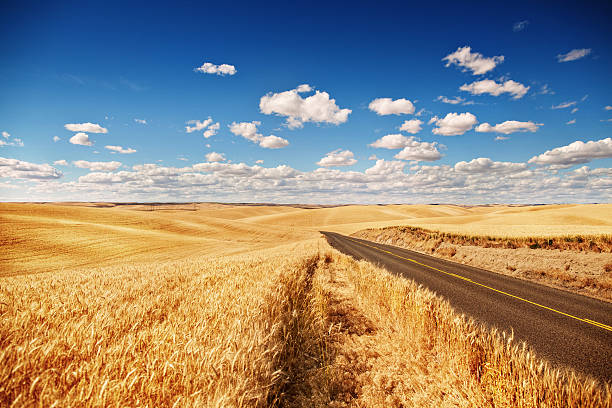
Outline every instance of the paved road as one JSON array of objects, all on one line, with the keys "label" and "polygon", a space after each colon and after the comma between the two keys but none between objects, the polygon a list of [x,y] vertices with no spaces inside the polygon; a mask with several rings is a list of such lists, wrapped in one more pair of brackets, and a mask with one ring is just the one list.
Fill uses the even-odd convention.
[{"label": "paved road", "polygon": [[490,326],[509,332],[512,328],[517,339],[526,341],[537,353],[555,365],[564,365],[606,381],[612,381],[612,304],[530,282],[422,254],[393,246],[385,245],[328,232],[322,232],[333,247],[357,259],[365,259],[394,273],[414,280],[447,299],[456,310]]}]

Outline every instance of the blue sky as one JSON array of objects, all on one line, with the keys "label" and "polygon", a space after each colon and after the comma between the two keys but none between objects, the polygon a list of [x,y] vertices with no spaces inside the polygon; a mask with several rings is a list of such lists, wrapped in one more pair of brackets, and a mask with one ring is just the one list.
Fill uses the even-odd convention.
[{"label": "blue sky", "polygon": [[132,2],[7,2],[0,5],[0,133],[0,199],[6,200],[304,202],[330,203],[425,202],[484,203],[609,202],[612,196],[612,89],[611,4],[605,3],[514,2],[493,7],[488,3],[430,2],[426,4],[388,3],[233,3],[215,4]]}]

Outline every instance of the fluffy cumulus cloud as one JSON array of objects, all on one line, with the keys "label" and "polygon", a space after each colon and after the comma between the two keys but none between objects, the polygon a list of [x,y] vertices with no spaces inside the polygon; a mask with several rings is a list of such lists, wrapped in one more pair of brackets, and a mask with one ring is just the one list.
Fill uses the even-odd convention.
[{"label": "fluffy cumulus cloud", "polygon": [[400,149],[405,147],[409,145],[414,139],[413,137],[407,137],[401,134],[390,134],[384,136],[381,138],[370,144],[370,146],[375,148],[396,149]]},{"label": "fluffy cumulus cloud", "polygon": [[263,148],[276,149],[286,147],[290,143],[285,139],[273,135],[265,136],[257,132],[257,127],[262,123],[258,121],[253,121],[251,122],[233,122],[229,127],[231,132],[235,135],[239,136],[258,144]]},{"label": "fluffy cumulus cloud", "polygon": [[211,124],[203,133],[204,138],[208,138],[207,139],[217,134],[218,130],[220,129],[220,125],[218,121],[217,123]]},{"label": "fluffy cumulus cloud", "polygon": [[464,113],[448,113],[444,118],[440,119],[436,117],[431,119],[436,119],[431,123],[435,123],[436,128],[431,131],[435,134],[445,136],[449,136],[462,135],[473,128],[473,127],[477,122],[476,116],[468,112]]},{"label": "fluffy cumulus cloud", "polygon": [[[8,187],[3,190],[6,198],[14,199],[45,200],[53,199],[78,200],[85,196],[92,200],[107,201],[186,200],[190,201],[301,202],[330,204],[353,202],[373,203],[408,202],[422,203],[451,202],[470,204],[498,202],[530,203],[535,202],[578,202],[611,201],[612,171],[608,169],[592,169],[584,168],[572,172],[552,170],[546,167],[530,169],[523,163],[496,162],[485,157],[450,165],[413,165],[400,161],[377,160],[375,165],[364,171],[341,170],[330,167],[320,167],[313,171],[303,172],[284,165],[266,168],[259,165],[223,162],[203,162],[184,167],[167,167],[156,164],[139,164],[128,170],[107,171],[93,171],[73,181],[60,182],[49,178],[59,176],[47,165],[19,166],[20,173],[0,169],[9,179],[5,182],[20,188]],[[7,168],[18,167],[18,160],[12,159]],[[13,182],[14,177],[31,179]]]},{"label": "fluffy cumulus cloud", "polygon": [[400,130],[411,134],[415,134],[419,132],[423,128],[420,126],[424,123],[420,120],[416,119],[411,119],[413,120],[407,120],[401,125]]},{"label": "fluffy cumulus cloud", "polygon": [[350,109],[340,108],[327,92],[315,91],[315,94],[303,98],[302,93],[312,92],[313,88],[306,84],[303,84],[294,89],[278,93],[269,93],[261,98],[259,107],[262,113],[269,115],[274,114],[287,117],[287,126],[290,128],[301,128],[305,122],[322,123],[328,123],[337,125],[346,122],[351,111]]},{"label": "fluffy cumulus cloud", "polygon": [[403,98],[394,100],[391,98],[377,98],[370,102],[369,106],[368,106],[371,111],[375,112],[379,115],[390,115],[411,114],[415,112],[415,108],[412,102],[408,100]]},{"label": "fluffy cumulus cloud", "polygon": [[454,52],[443,58],[442,61],[446,61],[446,67],[452,65],[456,65],[460,67],[465,71],[468,70],[472,71],[473,75],[479,75],[484,74],[492,70],[504,61],[504,56],[485,57],[481,54],[476,52],[472,52],[470,46],[465,46],[459,48]]},{"label": "fluffy cumulus cloud", "polygon": [[350,166],[358,162],[354,158],[353,152],[346,150],[337,149],[333,151],[326,154],[323,158],[319,160],[316,164],[322,167]]},{"label": "fluffy cumulus cloud", "polygon": [[211,152],[205,155],[207,162],[221,162],[226,160],[226,158],[224,154],[223,153]]},{"label": "fluffy cumulus cloud", "polygon": [[105,134],[109,132],[107,129],[97,124],[87,122],[85,123],[79,123],[65,124],[64,127],[68,130],[74,132],[97,133]]},{"label": "fluffy cumulus cloud", "polygon": [[470,84],[463,84],[460,88],[460,90],[469,92],[474,95],[491,94],[489,95],[498,96],[504,93],[508,93],[512,95],[514,99],[520,99],[527,93],[530,87],[512,80],[507,80],[501,84],[489,79],[484,79],[486,80],[477,81]]},{"label": "fluffy cumulus cloud", "polygon": [[400,134],[390,134],[382,137],[369,145],[374,148],[397,149],[403,149],[393,157],[397,158],[395,159],[414,161],[434,161],[439,160],[442,156],[437,147],[438,143],[434,142],[430,143],[426,142],[422,142],[412,136],[408,137]]},{"label": "fluffy cumulus cloud", "polygon": [[438,160],[442,157],[441,153],[437,150],[436,143],[421,142],[415,141],[409,146],[406,146],[398,153],[393,157],[400,160],[417,161],[426,161],[430,162]]},{"label": "fluffy cumulus cloud", "polygon": [[58,178],[62,177],[62,173],[48,164],[37,164],[15,159],[0,157],[0,178],[44,180],[58,179]]},{"label": "fluffy cumulus cloud", "polygon": [[235,75],[237,71],[234,65],[224,64],[216,65],[209,62],[205,62],[199,67],[195,68],[195,71],[200,73],[221,75],[221,76],[226,75]]},{"label": "fluffy cumulus cloud", "polygon": [[524,163],[502,162],[494,161],[488,158],[476,158],[469,162],[461,161],[455,164],[454,168],[456,172],[462,173],[491,174],[493,173],[502,174],[522,172],[527,170],[527,165]]},{"label": "fluffy cumulus cloud", "polygon": [[378,159],[373,167],[366,169],[365,172],[366,175],[383,176],[400,173],[402,173],[404,166],[405,168],[406,163],[401,161],[387,161],[382,159]]},{"label": "fluffy cumulus cloud", "polygon": [[475,128],[475,132],[499,133],[504,134],[509,134],[517,132],[536,132],[542,124],[538,124],[531,121],[526,122],[514,121],[506,121],[501,123],[500,123],[493,126],[486,122],[479,125]]},{"label": "fluffy cumulus cloud", "polygon": [[3,138],[7,139],[11,136],[10,135],[8,132],[4,131],[3,130],[1,134]]},{"label": "fluffy cumulus cloud", "polygon": [[63,160],[58,160],[53,162],[54,165],[68,166],[69,164],[66,160],[62,159]]},{"label": "fluffy cumulus cloud", "polygon": [[73,161],[73,165],[80,168],[88,169],[92,171],[114,171],[121,167],[122,163],[116,161],[104,162],[91,162],[83,160]]},{"label": "fluffy cumulus cloud", "polygon": [[590,48],[586,49],[574,49],[564,54],[561,54],[557,55],[557,58],[558,62],[567,62],[577,60],[585,57],[590,54],[592,50]]},{"label": "fluffy cumulus cloud", "polygon": [[589,142],[576,141],[568,145],[555,148],[533,157],[529,161],[529,163],[546,166],[550,166],[554,168],[563,168],[570,167],[577,164],[584,164],[596,159],[612,157],[612,138],[606,138],[598,141],[587,141]]},{"label": "fluffy cumulus cloud", "polygon": [[114,152],[122,154],[130,154],[135,153],[138,151],[137,150],[130,148],[123,148],[122,146],[112,145],[106,145],[105,148]]},{"label": "fluffy cumulus cloud", "polygon": [[199,131],[204,129],[208,126],[213,122],[213,120],[210,116],[209,118],[203,121],[197,120],[190,120],[186,122],[186,124],[185,128],[187,133],[191,133],[195,131]]},{"label": "fluffy cumulus cloud", "polygon": [[89,139],[89,137],[86,133],[80,132],[79,132],[69,139],[69,141],[71,144],[87,146],[92,146],[93,142]]}]

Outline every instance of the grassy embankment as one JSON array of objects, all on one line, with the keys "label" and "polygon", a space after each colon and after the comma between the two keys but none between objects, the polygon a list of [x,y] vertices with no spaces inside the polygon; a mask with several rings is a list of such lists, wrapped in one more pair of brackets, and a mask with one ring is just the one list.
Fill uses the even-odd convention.
[{"label": "grassy embankment", "polygon": [[369,229],[356,232],[353,236],[381,243],[389,244],[411,249],[504,274],[535,281],[559,288],[607,300],[612,300],[612,235],[576,235],[533,237],[499,237],[449,233],[408,226],[399,226],[376,229]]}]

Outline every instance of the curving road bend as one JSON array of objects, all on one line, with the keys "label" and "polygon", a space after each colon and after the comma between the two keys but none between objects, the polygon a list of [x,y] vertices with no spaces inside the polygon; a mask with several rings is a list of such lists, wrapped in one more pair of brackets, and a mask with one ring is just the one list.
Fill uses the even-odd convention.
[{"label": "curving road bend", "polygon": [[526,342],[541,356],[557,366],[566,366],[605,381],[612,381],[612,304],[595,299],[442,259],[401,248],[346,236],[335,233],[321,231],[331,245],[338,250],[357,259],[364,259],[380,266],[395,274],[414,280],[448,300],[454,309],[471,317],[480,322],[507,332],[514,331],[515,338]]}]

